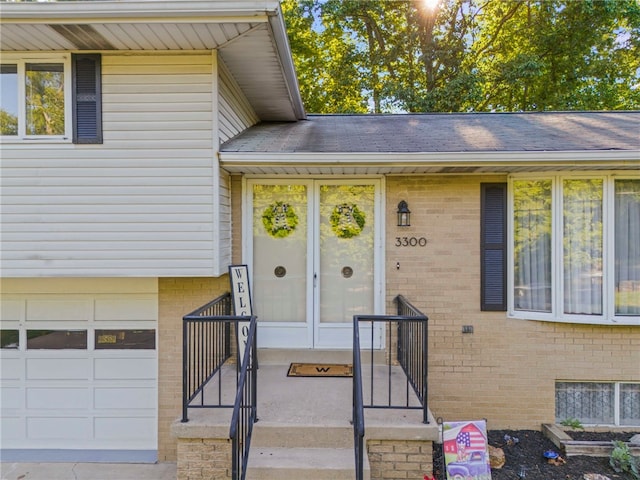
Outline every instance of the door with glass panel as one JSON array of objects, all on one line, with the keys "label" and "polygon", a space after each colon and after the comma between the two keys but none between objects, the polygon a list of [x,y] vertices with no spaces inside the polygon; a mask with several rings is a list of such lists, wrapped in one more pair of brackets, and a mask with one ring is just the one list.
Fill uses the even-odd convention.
[{"label": "door with glass panel", "polygon": [[252,235],[247,250],[252,272],[254,309],[259,321],[258,340],[260,347],[287,348],[352,348],[352,319],[355,314],[373,314],[379,311],[377,291],[380,279],[376,269],[379,238],[377,215],[379,190],[378,182],[300,180],[284,183],[250,179],[247,183],[247,199],[252,215]]}]

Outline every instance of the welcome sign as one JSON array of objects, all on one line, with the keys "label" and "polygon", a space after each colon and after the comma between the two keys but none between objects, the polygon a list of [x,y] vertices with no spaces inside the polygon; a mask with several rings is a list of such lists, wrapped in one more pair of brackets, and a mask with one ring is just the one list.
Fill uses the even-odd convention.
[{"label": "welcome sign", "polygon": [[[247,265],[230,265],[229,270],[230,282],[234,308],[234,314],[237,316],[249,316],[253,315],[249,283],[248,270]],[[239,360],[238,364],[240,365],[244,356],[245,349],[247,344],[250,322],[246,321],[238,322],[237,333],[238,348]]]}]

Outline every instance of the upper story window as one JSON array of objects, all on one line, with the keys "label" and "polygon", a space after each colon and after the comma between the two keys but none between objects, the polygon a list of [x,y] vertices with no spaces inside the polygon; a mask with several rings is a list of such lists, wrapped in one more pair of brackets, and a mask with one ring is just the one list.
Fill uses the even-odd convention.
[{"label": "upper story window", "polygon": [[70,111],[71,109],[70,84],[69,80],[70,63],[66,57],[52,57],[48,59],[29,58],[12,60],[4,56],[0,71],[0,86],[2,90],[2,105],[0,129],[3,136],[14,136],[20,138],[71,138],[71,133]]},{"label": "upper story window", "polygon": [[101,99],[100,56],[95,54],[73,55],[34,55],[18,56],[4,54],[0,66],[0,131],[3,141],[55,140],[60,141],[71,140],[75,143],[102,143],[101,114]]},{"label": "upper story window", "polygon": [[511,286],[510,313],[517,317],[586,323],[609,323],[638,324],[640,318],[640,178],[619,178],[611,176],[574,177],[566,176],[554,176],[546,178],[514,178],[511,182],[512,233],[510,282]]}]

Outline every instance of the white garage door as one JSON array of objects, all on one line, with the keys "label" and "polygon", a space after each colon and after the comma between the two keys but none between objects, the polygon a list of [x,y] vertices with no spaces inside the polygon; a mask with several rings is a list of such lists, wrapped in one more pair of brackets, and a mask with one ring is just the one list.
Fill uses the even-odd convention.
[{"label": "white garage door", "polygon": [[155,461],[157,448],[157,283],[155,279],[102,279],[40,280],[13,280],[3,282],[1,371],[2,391],[1,403],[2,407],[1,429],[3,461],[47,461],[51,460],[82,461],[102,460]]}]

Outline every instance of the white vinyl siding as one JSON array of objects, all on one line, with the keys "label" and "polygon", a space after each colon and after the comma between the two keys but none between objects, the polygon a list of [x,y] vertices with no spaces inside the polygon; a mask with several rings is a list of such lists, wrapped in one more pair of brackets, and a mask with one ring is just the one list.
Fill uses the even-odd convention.
[{"label": "white vinyl siding", "polygon": [[258,123],[259,119],[253,110],[249,103],[221,60],[219,60],[219,114],[220,142],[223,143],[237,135],[254,124]]},{"label": "white vinyl siding", "polygon": [[216,264],[218,268],[217,274],[220,275],[228,272],[228,267],[232,262],[232,233],[231,188],[231,179],[228,173],[221,169],[219,170],[218,201],[217,205],[218,209],[218,221],[216,222],[219,226],[217,244],[218,244]]},{"label": "white vinyl siding", "polygon": [[224,182],[217,174],[217,138],[213,116],[216,75],[211,53],[177,54],[102,54],[104,145],[56,145],[36,143],[3,146],[2,186],[2,275],[17,277],[60,276],[211,276],[223,271],[217,264],[216,241],[218,237],[215,210],[219,195],[219,184]]},{"label": "white vinyl siding", "polygon": [[[157,279],[7,279],[3,281],[2,304],[2,329],[20,329],[20,348],[0,350],[1,378],[2,449],[117,450],[155,451],[157,447],[157,349],[95,349],[94,332],[101,329],[141,329],[157,331],[158,305]],[[28,349],[26,345],[27,332],[33,330],[87,330],[88,346],[83,349]]]}]

